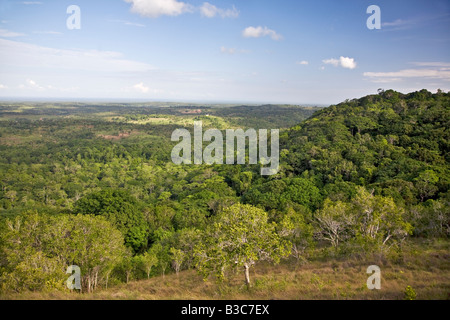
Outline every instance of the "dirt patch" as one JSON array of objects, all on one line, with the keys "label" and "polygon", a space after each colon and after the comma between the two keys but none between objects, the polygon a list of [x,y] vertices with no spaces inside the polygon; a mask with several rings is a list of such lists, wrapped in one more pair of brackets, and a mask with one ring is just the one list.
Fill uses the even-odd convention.
[{"label": "dirt patch", "polygon": [[120,134],[116,136],[110,135],[99,135],[99,137],[103,138],[103,139],[116,141],[119,140],[126,138],[127,138],[132,134],[128,133],[118,133]]},{"label": "dirt patch", "polygon": [[20,144],[24,141],[18,137],[11,136],[9,137],[1,137],[0,140],[0,145],[13,146],[15,146]]},{"label": "dirt patch", "polygon": [[203,111],[201,109],[197,109],[195,110],[185,110],[179,112],[182,114],[201,114]]},{"label": "dirt patch", "polygon": [[127,138],[134,135],[138,135],[140,133],[137,131],[132,131],[130,132],[126,132],[120,133],[117,135],[97,135],[100,137],[107,140],[116,141]]}]

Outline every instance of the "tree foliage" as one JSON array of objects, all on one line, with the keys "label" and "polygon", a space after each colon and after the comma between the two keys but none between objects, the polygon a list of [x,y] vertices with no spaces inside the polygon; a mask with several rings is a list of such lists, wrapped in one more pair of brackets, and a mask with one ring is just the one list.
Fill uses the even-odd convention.
[{"label": "tree foliage", "polygon": [[101,217],[78,215],[70,215],[52,216],[40,215],[35,212],[29,212],[17,217],[13,220],[7,220],[5,232],[1,233],[3,259],[2,289],[18,291],[28,290],[41,290],[47,287],[64,288],[64,282],[68,277],[65,273],[67,268],[72,265],[78,265],[81,270],[82,290],[90,292],[97,287],[109,265],[117,263],[124,254],[123,237],[120,232],[113,228],[110,223]]},{"label": "tree foliage", "polygon": [[121,190],[104,190],[87,195],[77,202],[75,207],[74,212],[80,214],[90,214],[103,216],[115,226],[124,236],[126,245],[134,249],[136,252],[146,247],[148,236],[148,229],[145,222],[144,216],[136,200],[128,192]]},{"label": "tree foliage", "polygon": [[[425,90],[404,94],[390,90],[380,90],[377,94],[351,100],[325,108],[303,108],[295,106],[259,106],[219,107],[177,106],[166,108],[144,105],[80,105],[54,104],[49,108],[44,104],[0,104],[0,276],[3,289],[20,291],[59,288],[64,290],[65,269],[69,263],[82,265],[84,292],[119,281],[135,280],[197,267],[204,275],[213,274],[223,279],[232,268],[248,269],[262,259],[277,260],[288,253],[300,262],[310,258],[311,251],[332,248],[334,254],[386,251],[400,243],[411,234],[416,237],[450,237],[449,201],[450,162],[450,94],[439,91],[435,95]],[[193,120],[204,120],[205,127],[280,128],[280,172],[275,176],[261,177],[258,165],[223,165],[177,166],[170,162],[171,133],[182,125],[191,128]]]},{"label": "tree foliage", "polygon": [[196,266],[201,274],[205,277],[212,274],[220,280],[224,280],[228,269],[235,268],[244,268],[246,285],[250,286],[249,269],[259,261],[268,260],[276,263],[289,254],[290,243],[279,236],[275,231],[276,226],[275,223],[269,223],[267,213],[260,209],[247,205],[236,204],[220,213],[215,217],[213,223],[206,231],[203,240],[195,249],[196,259],[197,257]]}]

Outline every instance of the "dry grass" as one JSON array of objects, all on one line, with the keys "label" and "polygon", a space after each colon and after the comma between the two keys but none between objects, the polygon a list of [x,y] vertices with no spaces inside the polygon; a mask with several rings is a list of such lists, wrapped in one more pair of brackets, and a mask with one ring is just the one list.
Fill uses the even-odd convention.
[{"label": "dry grass", "polygon": [[[60,300],[73,299],[106,300],[225,300],[308,300],[353,299],[360,300],[383,299],[396,300],[404,298],[404,291],[407,286],[411,286],[417,294],[417,299],[450,300],[450,241],[446,240],[431,243],[421,242],[412,246],[401,255],[375,261],[364,261],[360,259],[338,259],[330,258],[323,261],[317,260],[299,266],[292,261],[276,266],[261,263],[251,273],[253,285],[250,290],[243,285],[243,274],[231,274],[227,283],[219,285],[212,279],[205,282],[195,271],[184,271],[178,277],[174,274],[118,285],[113,288],[100,290],[92,294],[75,294],[60,292],[25,293],[18,295],[5,295],[1,299],[56,299]],[[381,268],[382,280],[382,290],[368,290],[366,284],[368,276],[366,272],[368,265],[376,264]]]}]

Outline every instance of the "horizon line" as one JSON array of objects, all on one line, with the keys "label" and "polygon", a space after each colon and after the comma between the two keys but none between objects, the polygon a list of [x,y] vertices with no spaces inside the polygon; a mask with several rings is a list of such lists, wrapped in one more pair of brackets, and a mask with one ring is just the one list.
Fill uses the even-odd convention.
[{"label": "horizon line", "polygon": [[256,105],[254,106],[263,105],[285,105],[314,107],[315,106],[320,107],[333,105],[333,103],[297,103],[289,102],[259,101],[231,100],[183,100],[143,99],[137,98],[135,99],[125,98],[73,98],[37,97],[0,97],[0,102],[2,103],[6,102],[39,103],[64,102],[71,103],[87,102],[98,103],[112,103],[116,104],[125,103],[146,103],[150,104],[153,103],[180,104],[187,103],[197,105],[203,104],[214,105]]}]

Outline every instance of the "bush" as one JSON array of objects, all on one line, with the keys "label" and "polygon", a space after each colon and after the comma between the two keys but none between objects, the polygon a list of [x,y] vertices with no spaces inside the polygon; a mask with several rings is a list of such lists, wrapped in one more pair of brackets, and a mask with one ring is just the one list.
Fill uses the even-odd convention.
[{"label": "bush", "polygon": [[417,296],[415,291],[411,286],[407,286],[404,292],[404,296],[405,294],[404,300],[416,300],[416,296]]}]

